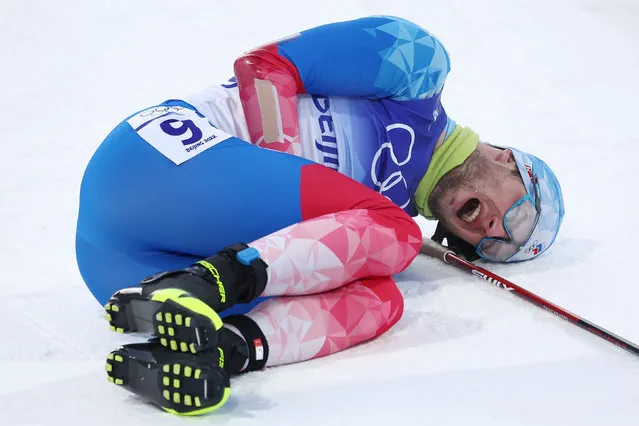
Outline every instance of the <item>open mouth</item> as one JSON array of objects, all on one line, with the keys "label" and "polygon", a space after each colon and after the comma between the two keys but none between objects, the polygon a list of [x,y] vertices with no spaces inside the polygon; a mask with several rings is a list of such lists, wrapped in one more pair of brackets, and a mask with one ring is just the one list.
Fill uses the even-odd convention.
[{"label": "open mouth", "polygon": [[457,216],[462,220],[467,223],[471,223],[480,216],[481,210],[481,205],[480,201],[476,198],[472,198],[462,205],[462,206],[457,212]]}]

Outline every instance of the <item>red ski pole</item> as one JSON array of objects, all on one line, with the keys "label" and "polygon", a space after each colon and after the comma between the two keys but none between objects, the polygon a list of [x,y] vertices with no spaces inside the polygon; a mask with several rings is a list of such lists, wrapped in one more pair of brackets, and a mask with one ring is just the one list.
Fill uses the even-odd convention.
[{"label": "red ski pole", "polygon": [[422,246],[421,253],[428,256],[436,258],[448,264],[455,266],[459,269],[464,270],[500,288],[515,294],[523,299],[540,307],[619,347],[639,357],[639,346],[596,325],[554,304],[519,286],[483,268],[473,264],[457,256],[454,252],[432,240],[424,240]]}]

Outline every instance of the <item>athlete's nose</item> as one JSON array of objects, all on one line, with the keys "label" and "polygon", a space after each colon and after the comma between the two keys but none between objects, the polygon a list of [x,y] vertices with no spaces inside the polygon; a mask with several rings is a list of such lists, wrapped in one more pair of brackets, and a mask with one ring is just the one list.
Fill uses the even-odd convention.
[{"label": "athlete's nose", "polygon": [[486,237],[497,237],[501,238],[508,239],[509,237],[503,225],[503,220],[497,216],[491,216],[486,218],[483,229],[484,233]]}]

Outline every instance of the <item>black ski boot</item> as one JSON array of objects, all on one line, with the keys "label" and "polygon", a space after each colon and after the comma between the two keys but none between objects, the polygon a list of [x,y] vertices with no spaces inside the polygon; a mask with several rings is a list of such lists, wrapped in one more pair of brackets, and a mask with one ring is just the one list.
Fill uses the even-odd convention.
[{"label": "black ski boot", "polygon": [[267,279],[266,264],[261,260],[258,251],[243,244],[236,244],[221,251],[182,270],[163,272],[146,278],[137,286],[120,290],[114,294],[106,305],[106,317],[113,331],[125,333],[152,333],[159,337],[160,344],[174,351],[195,353],[217,347],[217,333],[223,324],[217,313],[238,303],[247,303],[260,295],[265,288]]},{"label": "black ski boot", "polygon": [[230,380],[227,372],[223,369],[224,359],[218,351],[207,351],[196,354],[175,352],[166,349],[156,340],[150,342],[125,345],[107,355],[106,368],[109,381],[145,398],[169,412],[181,415],[195,415],[207,413],[220,407],[228,400],[230,393]]},{"label": "black ski boot", "polygon": [[155,338],[146,343],[125,345],[107,355],[106,370],[109,381],[145,398],[168,412],[180,415],[198,415],[207,413],[222,407],[230,396],[230,377],[244,372],[263,368],[268,358],[268,344],[265,337],[255,322],[246,316],[233,316],[225,319],[230,328],[224,327],[219,330],[218,345],[211,350],[202,351],[196,354],[175,352],[167,349]]}]

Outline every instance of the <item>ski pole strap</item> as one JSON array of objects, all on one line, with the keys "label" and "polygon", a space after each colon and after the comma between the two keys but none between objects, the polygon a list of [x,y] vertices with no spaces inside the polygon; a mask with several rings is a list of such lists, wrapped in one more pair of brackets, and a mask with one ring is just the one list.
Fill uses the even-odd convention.
[{"label": "ski pole strap", "polygon": [[481,258],[477,253],[476,247],[457,236],[449,230],[439,220],[435,231],[431,238],[434,241],[443,245],[443,240],[446,239],[446,247],[456,254],[462,256],[467,260],[472,262]]}]

